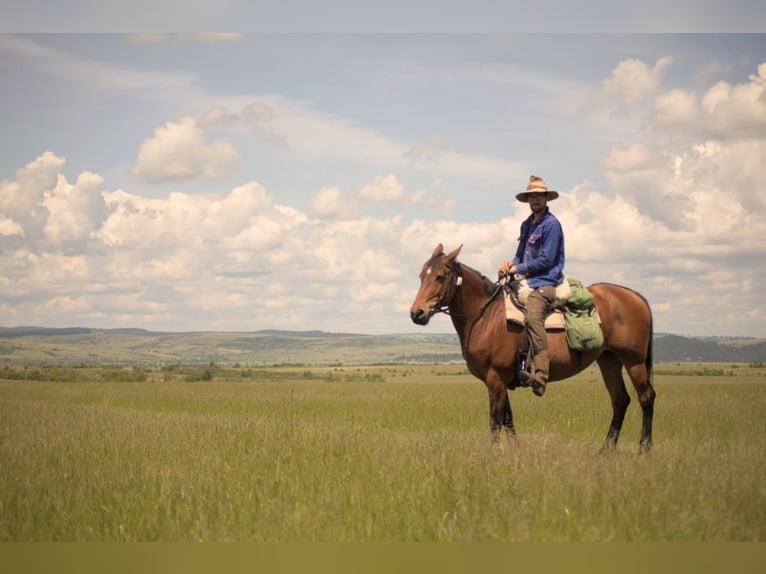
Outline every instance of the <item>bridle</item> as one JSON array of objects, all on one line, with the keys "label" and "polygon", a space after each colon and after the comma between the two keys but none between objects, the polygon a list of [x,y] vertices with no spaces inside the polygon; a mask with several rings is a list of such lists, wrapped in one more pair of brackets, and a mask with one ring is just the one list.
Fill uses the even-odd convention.
[{"label": "bridle", "polygon": [[[470,317],[477,314],[481,315],[487,307],[494,299],[503,287],[505,280],[501,279],[494,283],[495,289],[477,310],[469,313],[454,313],[449,309],[449,305],[456,294],[459,288],[463,283],[463,278],[462,267],[459,262],[455,261],[455,281],[452,280],[452,268],[448,265],[444,265],[448,272],[444,279],[442,290],[439,296],[437,303],[432,311],[432,314],[442,313],[451,317],[464,318]],[[449,303],[444,302],[448,299]]]}]

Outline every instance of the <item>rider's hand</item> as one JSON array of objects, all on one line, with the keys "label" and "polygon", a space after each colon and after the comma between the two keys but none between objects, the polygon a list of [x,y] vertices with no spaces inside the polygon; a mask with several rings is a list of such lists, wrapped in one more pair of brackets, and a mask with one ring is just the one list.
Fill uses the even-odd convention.
[{"label": "rider's hand", "polygon": [[507,260],[502,262],[499,268],[498,272],[500,276],[505,276],[510,275],[516,272],[516,265],[511,261]]}]

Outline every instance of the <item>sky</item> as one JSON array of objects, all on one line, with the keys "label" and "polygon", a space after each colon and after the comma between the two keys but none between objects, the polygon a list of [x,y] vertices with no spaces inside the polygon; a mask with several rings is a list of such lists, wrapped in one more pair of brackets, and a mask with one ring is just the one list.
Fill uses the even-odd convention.
[{"label": "sky", "polygon": [[[530,211],[514,199],[534,173],[561,195],[549,205],[564,227],[568,275],[587,283],[613,282],[642,292],[652,306],[656,331],[695,336],[766,336],[762,288],[766,279],[766,186],[763,175],[766,152],[766,33],[575,33],[362,31],[190,33],[55,33],[14,23],[20,31],[0,32],[0,124],[0,326],[135,328],[168,331],[319,330],[370,334],[424,332],[408,319],[421,267],[439,242],[449,251],[463,244],[460,260],[495,279],[500,262],[514,254],[520,224]],[[451,332],[449,319],[438,315],[425,330]]]}]

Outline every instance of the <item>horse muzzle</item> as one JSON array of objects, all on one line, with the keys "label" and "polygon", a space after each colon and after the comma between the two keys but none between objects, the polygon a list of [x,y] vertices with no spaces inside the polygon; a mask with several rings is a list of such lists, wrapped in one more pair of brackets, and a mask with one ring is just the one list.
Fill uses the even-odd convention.
[{"label": "horse muzzle", "polygon": [[433,314],[433,309],[416,308],[412,307],[410,314],[411,318],[414,323],[420,325],[427,325],[430,319]]}]

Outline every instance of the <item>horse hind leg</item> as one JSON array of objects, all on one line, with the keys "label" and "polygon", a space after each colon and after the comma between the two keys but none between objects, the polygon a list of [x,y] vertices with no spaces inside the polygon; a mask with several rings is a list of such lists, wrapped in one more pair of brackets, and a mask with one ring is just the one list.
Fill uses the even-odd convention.
[{"label": "horse hind leg", "polygon": [[615,450],[622,427],[626,412],[631,400],[626,388],[622,373],[623,366],[617,356],[610,352],[605,352],[597,360],[605,385],[610,396],[613,413],[606,439],[602,447],[601,452]]},{"label": "horse hind leg", "polygon": [[639,445],[639,453],[649,451],[652,445],[652,429],[654,409],[654,404],[656,393],[651,382],[651,378],[646,364],[640,363],[627,367],[627,370],[637,394],[642,410],[642,430]]}]

